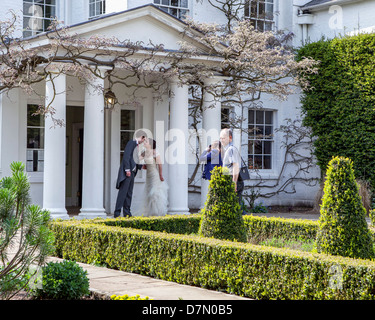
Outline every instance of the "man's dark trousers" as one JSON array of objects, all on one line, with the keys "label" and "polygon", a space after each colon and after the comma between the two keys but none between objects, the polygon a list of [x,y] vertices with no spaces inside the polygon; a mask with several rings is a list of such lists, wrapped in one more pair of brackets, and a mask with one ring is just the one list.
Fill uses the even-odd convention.
[{"label": "man's dark trousers", "polygon": [[237,191],[236,191],[238,198],[240,206],[241,204],[242,206],[242,193],[244,189],[244,182],[242,180],[238,180],[236,185]]},{"label": "man's dark trousers", "polygon": [[134,171],[131,171],[131,175],[130,177],[126,177],[120,184],[119,192],[118,193],[114,215],[115,218],[120,216],[121,212],[121,208],[123,208],[123,215],[126,216],[132,216],[130,210],[132,199],[133,190],[135,174]]},{"label": "man's dark trousers", "polygon": [[[240,179],[238,179],[237,182],[236,187],[237,191],[236,192],[239,202],[240,206],[242,206],[242,195],[244,188],[244,181]],[[247,214],[246,213],[243,209],[242,214],[243,215]]]},{"label": "man's dark trousers", "polygon": [[[137,140],[130,140],[126,145],[124,152],[123,158],[119,169],[118,176],[116,184],[116,188],[119,190],[117,198],[116,205],[114,213],[114,218],[119,217],[121,212],[122,207],[124,211],[124,216],[131,216],[130,210],[134,183],[134,179],[136,175],[138,170],[142,167],[136,164],[133,154],[137,146]],[[130,177],[126,176],[126,171],[132,172]]]}]

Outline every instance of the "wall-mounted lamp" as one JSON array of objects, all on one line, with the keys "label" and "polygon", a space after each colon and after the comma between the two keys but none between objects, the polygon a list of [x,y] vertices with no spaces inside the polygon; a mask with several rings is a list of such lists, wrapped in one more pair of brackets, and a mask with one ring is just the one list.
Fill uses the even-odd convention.
[{"label": "wall-mounted lamp", "polygon": [[105,108],[110,110],[114,108],[115,104],[117,104],[118,101],[115,94],[110,90],[107,90],[104,95],[105,104]]}]

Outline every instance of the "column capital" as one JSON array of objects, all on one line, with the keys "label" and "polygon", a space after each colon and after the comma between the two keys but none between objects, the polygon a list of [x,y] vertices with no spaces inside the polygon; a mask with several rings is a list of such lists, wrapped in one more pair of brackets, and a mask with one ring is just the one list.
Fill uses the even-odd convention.
[{"label": "column capital", "polygon": [[189,85],[186,83],[184,83],[184,81],[180,79],[180,77],[176,75],[177,76],[173,76],[168,79],[168,83],[170,84],[174,84],[180,86]]},{"label": "column capital", "polygon": [[209,85],[216,84],[222,82],[226,80],[230,80],[231,78],[229,77],[217,75],[212,75],[214,76],[207,77],[204,79],[204,83],[205,85]]},{"label": "column capital", "polygon": [[49,64],[48,64],[46,68],[47,71],[53,73],[61,73],[63,69],[64,65],[64,63],[62,62],[53,62]]}]

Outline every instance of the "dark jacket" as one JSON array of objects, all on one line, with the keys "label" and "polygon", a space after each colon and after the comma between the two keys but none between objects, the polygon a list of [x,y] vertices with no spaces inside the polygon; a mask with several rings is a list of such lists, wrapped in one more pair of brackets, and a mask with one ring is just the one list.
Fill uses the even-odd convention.
[{"label": "dark jacket", "polygon": [[210,180],[211,176],[211,171],[217,166],[222,166],[223,162],[222,161],[221,154],[218,149],[214,149],[209,152],[205,150],[200,157],[200,161],[206,161],[203,172],[202,177],[203,179]]},{"label": "dark jacket", "polygon": [[136,140],[132,140],[127,143],[127,144],[124,150],[123,158],[119,169],[118,176],[116,184],[116,188],[119,189],[120,187],[121,182],[125,180],[127,178],[126,175],[126,170],[134,171],[135,173],[134,178],[136,175],[138,170],[142,168],[142,165],[136,163],[135,159],[137,159],[137,157],[133,155],[135,150],[137,146],[137,142]]}]

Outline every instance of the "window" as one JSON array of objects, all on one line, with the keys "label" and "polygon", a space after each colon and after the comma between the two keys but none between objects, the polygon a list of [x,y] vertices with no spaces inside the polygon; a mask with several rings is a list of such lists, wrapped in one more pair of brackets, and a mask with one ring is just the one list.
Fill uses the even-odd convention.
[{"label": "window", "polygon": [[26,37],[32,36],[46,31],[55,17],[56,15],[56,0],[23,0],[23,36]]},{"label": "window", "polygon": [[156,5],[162,10],[180,19],[183,19],[186,15],[188,11],[188,0],[154,0],[154,4]]},{"label": "window", "polygon": [[120,163],[121,163],[125,147],[128,142],[128,141],[133,140],[134,135],[135,131],[135,111],[133,110],[121,110],[121,119],[120,136],[121,134],[120,141]]},{"label": "window", "polygon": [[105,14],[105,6],[106,8],[105,0],[90,0],[89,3],[89,19],[92,19],[100,16],[101,15]]},{"label": "window", "polygon": [[245,17],[249,18],[254,28],[260,31],[268,31],[272,30],[273,26],[273,11],[274,7],[273,0],[248,0],[245,4],[244,13]]},{"label": "window", "polygon": [[221,110],[221,128],[231,128],[230,119],[231,119],[230,117],[231,109],[227,107],[223,107]]},{"label": "window", "polygon": [[248,163],[250,169],[272,169],[272,156],[273,134],[273,111],[255,110],[249,110],[248,117],[248,127],[249,131],[248,138]]},{"label": "window", "polygon": [[38,109],[38,105],[31,105],[31,104],[27,106],[27,142],[26,171],[31,172],[44,172],[44,116],[39,114],[35,114]]}]

